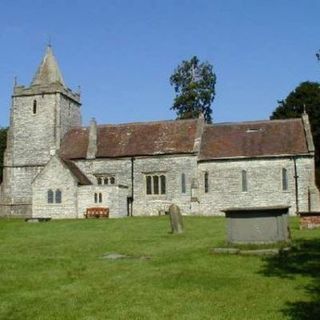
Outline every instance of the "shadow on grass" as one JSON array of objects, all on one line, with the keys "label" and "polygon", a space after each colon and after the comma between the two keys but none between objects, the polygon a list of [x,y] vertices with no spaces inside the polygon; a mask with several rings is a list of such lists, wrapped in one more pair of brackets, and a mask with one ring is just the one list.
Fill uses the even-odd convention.
[{"label": "shadow on grass", "polygon": [[265,264],[262,273],[267,276],[277,276],[283,278],[294,278],[297,276],[303,276],[311,278],[311,284],[303,288],[308,295],[310,301],[304,301],[288,302],[282,311],[284,315],[290,319],[297,320],[306,320],[319,319],[320,311],[320,239],[314,239],[310,240],[296,241],[291,252],[277,256],[269,257],[265,259]]}]

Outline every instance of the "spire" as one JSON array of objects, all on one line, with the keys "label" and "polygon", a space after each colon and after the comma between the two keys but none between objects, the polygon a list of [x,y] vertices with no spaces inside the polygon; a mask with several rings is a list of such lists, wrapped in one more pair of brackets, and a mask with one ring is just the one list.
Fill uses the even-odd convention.
[{"label": "spire", "polygon": [[47,47],[45,55],[32,81],[31,85],[49,85],[54,83],[58,83],[62,85],[64,87],[66,87],[61,73],[58,64],[54,55],[50,44]]}]

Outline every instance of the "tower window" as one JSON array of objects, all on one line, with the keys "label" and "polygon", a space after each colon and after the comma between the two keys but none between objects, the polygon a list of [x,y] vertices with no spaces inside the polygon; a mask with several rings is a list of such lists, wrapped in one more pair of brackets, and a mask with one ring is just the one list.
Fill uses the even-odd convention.
[{"label": "tower window", "polygon": [[33,100],[33,114],[36,114],[37,112],[37,100]]}]

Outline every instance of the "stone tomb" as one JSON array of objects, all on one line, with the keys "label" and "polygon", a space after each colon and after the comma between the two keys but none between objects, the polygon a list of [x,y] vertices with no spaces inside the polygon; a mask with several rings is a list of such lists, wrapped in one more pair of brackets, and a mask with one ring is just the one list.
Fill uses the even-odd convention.
[{"label": "stone tomb", "polygon": [[288,213],[289,207],[261,207],[259,208],[230,208],[224,210],[227,222],[227,239],[229,243],[257,244],[274,243],[284,241],[286,242],[290,240],[290,233],[288,221]]}]

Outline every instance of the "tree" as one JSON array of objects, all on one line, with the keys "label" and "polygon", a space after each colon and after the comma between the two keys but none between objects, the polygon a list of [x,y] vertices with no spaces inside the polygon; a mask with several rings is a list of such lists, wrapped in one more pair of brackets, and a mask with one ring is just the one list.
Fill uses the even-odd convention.
[{"label": "tree", "polygon": [[302,83],[295,89],[283,100],[278,101],[278,106],[272,114],[270,119],[278,119],[295,118],[300,117],[305,108],[309,116],[313,138],[315,146],[316,166],[320,169],[320,83],[316,82],[311,82],[307,81]]},{"label": "tree", "polygon": [[7,128],[1,128],[0,126],[0,183],[2,182],[3,166],[3,158],[4,152],[6,148],[6,144]]},{"label": "tree", "polygon": [[170,83],[174,88],[176,94],[173,105],[171,109],[176,111],[178,120],[179,119],[197,118],[202,112],[207,122],[212,122],[212,112],[211,105],[215,96],[216,75],[213,71],[213,66],[207,62],[200,63],[199,59],[195,55],[189,60],[183,61],[174,71],[170,78]]}]

